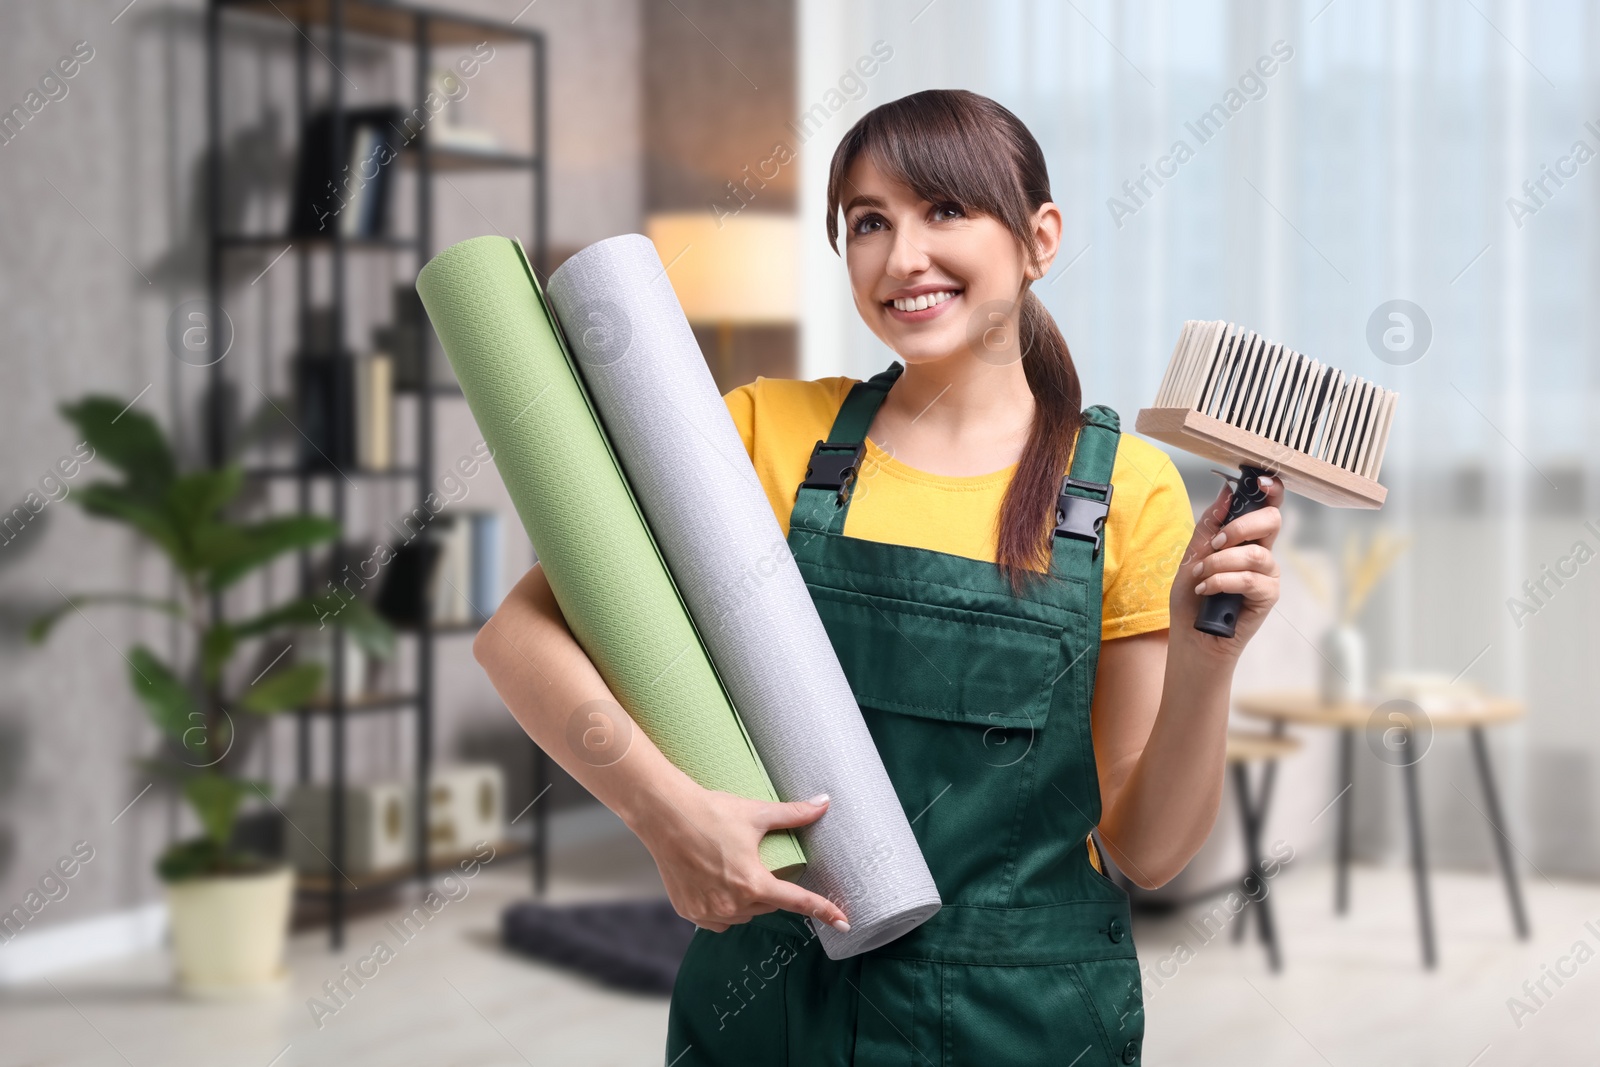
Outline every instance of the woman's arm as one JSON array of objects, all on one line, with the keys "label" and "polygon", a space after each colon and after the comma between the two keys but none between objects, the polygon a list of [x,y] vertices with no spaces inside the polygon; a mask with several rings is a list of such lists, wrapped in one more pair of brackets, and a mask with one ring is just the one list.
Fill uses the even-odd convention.
[{"label": "woman's arm", "polygon": [[[1220,544],[1214,542],[1230,496],[1226,485],[1198,525],[1173,582],[1170,598],[1171,629],[1102,643],[1092,713],[1092,730],[1102,797],[1101,838],[1115,864],[1139,886],[1155,889],[1175,876],[1202,846],[1215,822],[1223,791],[1227,727],[1233,671],[1239,655],[1278,599],[1278,568],[1270,552],[1280,527],[1281,482],[1263,479],[1269,505],[1222,527]],[[1192,628],[1202,595],[1233,591],[1245,595],[1235,638],[1219,639]]]},{"label": "woman's arm", "polygon": [[[719,932],[754,915],[781,909],[814,916],[847,931],[843,912],[826,899],[773,876],[760,862],[757,847],[766,830],[806,825],[826,811],[826,797],[819,802],[767,803],[701,787],[668,760],[648,737],[631,722],[567,626],[541,567],[532,567],[475,637],[473,653],[517,722],[548,755],[626,823],[652,853],[677,912],[698,925]],[[613,730],[593,736],[586,727],[604,728],[606,723],[589,718],[598,700]],[[569,722],[576,714],[586,717],[583,726],[569,733]],[[606,743],[597,751],[584,743],[590,737]]]}]

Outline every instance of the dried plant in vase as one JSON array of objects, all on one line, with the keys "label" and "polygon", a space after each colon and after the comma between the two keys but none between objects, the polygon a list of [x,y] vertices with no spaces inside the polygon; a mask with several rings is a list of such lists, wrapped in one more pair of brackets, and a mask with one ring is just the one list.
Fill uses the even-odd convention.
[{"label": "dried plant in vase", "polygon": [[1378,584],[1410,542],[1381,528],[1363,543],[1355,530],[1347,536],[1340,561],[1335,567],[1331,589],[1319,569],[1311,566],[1302,554],[1290,549],[1286,555],[1319,602],[1334,611],[1334,621],[1322,639],[1319,650],[1322,660],[1319,690],[1323,703],[1334,704],[1365,700],[1370,690],[1365,637],[1355,622]]}]

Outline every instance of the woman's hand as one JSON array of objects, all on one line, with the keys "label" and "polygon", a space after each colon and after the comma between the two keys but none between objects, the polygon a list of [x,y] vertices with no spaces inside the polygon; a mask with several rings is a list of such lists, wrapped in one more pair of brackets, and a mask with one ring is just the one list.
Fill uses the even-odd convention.
[{"label": "woman's hand", "polygon": [[[1258,482],[1267,495],[1266,505],[1223,526],[1232,489],[1225,483],[1211,507],[1202,515],[1172,584],[1170,599],[1173,639],[1194,639],[1210,648],[1237,656],[1271,611],[1279,596],[1279,569],[1271,550],[1281,527],[1282,481],[1265,476]],[[1193,629],[1202,597],[1215,593],[1240,593],[1244,598],[1233,639],[1218,638]]]},{"label": "woman's hand", "polygon": [[827,811],[827,796],[791,803],[763,802],[703,788],[688,779],[670,802],[648,805],[648,822],[632,827],[654,857],[676,912],[701,927],[719,933],[756,915],[781,909],[818,919],[846,932],[849,928],[843,911],[825,898],[772,875],[759,858],[758,845],[767,831],[811,824]]}]

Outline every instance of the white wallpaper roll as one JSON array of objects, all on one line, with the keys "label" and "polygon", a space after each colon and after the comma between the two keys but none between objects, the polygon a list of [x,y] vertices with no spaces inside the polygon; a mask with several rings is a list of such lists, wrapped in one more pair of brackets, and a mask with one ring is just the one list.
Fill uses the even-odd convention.
[{"label": "white wallpaper roll", "polygon": [[714,664],[781,797],[789,801],[828,792],[831,809],[816,823],[798,831],[809,862],[799,884],[841,905],[852,927],[848,935],[808,918],[830,958],[842,960],[905,934],[940,909],[938,891],[793,557],[652,243],[643,235],[631,234],[600,241],[569,258],[551,277],[547,291],[614,450]]}]

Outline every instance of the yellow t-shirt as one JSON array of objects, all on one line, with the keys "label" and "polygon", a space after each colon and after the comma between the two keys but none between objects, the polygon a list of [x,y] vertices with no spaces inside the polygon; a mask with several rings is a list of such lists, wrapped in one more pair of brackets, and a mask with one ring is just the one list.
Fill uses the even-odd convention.
[{"label": "yellow t-shirt", "polygon": [[[1124,433],[1120,438],[1112,475],[1113,494],[1104,534],[1102,640],[1165,629],[1169,626],[1168,599],[1172,577],[1192,534],[1194,522],[1185,487],[1169,456],[1140,439]],[[920,471],[899,461],[869,438],[843,531],[847,536],[929,549],[993,563],[997,553],[997,518],[1014,466],[978,476],[943,476]],[[728,393],[724,398],[785,535],[799,484],[816,441],[825,438],[854,379],[835,377],[811,381],[759,378]]]}]

